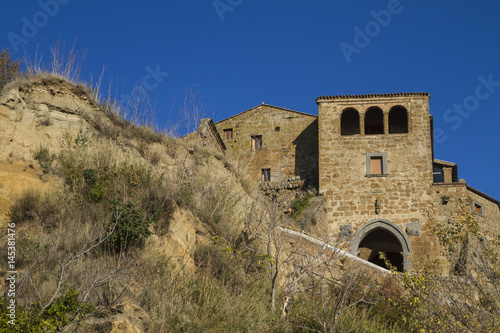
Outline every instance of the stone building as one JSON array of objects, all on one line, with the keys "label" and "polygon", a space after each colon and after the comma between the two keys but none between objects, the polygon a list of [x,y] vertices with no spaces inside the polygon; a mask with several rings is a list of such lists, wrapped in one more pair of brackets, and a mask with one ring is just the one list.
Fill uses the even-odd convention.
[{"label": "stone building", "polygon": [[429,93],[398,93],[386,94],[335,96],[323,96],[316,99],[318,106],[318,116],[263,104],[216,123],[215,127],[226,148],[226,153],[246,162],[255,178],[266,184],[299,178],[307,184],[316,186],[325,198],[326,224],[330,233],[346,240],[350,253],[382,266],[378,253],[385,252],[390,260],[399,270],[410,269],[416,260],[426,254],[438,255],[435,238],[428,229],[429,213],[441,220],[446,220],[457,209],[460,199],[471,198],[472,206],[483,227],[494,232],[500,232],[500,202],[466,184],[464,180],[458,180],[457,164],[434,159],[432,117],[429,112]]},{"label": "stone building", "polygon": [[390,94],[317,97],[319,124],[319,188],[326,196],[326,207],[330,232],[350,238],[349,252],[372,262],[382,264],[377,254],[384,251],[393,264],[401,270],[410,268],[411,262],[425,254],[438,255],[435,240],[427,228],[430,213],[445,221],[457,207],[460,198],[471,198],[482,225],[498,232],[500,228],[500,202],[469,186],[463,181],[457,181],[457,164],[434,159],[433,144],[432,118],[429,113],[429,93],[406,93],[402,94]]},{"label": "stone building", "polygon": [[317,116],[265,104],[260,105],[218,122],[215,124],[216,128],[226,147],[226,154],[244,161],[248,164],[250,173],[256,178],[265,183],[278,184],[296,183],[299,179],[305,181],[310,185],[317,186],[318,182],[318,129]]}]

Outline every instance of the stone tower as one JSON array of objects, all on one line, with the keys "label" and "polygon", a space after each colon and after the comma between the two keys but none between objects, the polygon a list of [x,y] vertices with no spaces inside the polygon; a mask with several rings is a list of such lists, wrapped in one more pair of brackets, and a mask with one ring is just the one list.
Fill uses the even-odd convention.
[{"label": "stone tower", "polygon": [[354,95],[344,96],[324,96],[317,98],[319,122],[319,189],[326,197],[326,207],[330,232],[349,240],[349,251],[353,254],[378,264],[380,252],[385,252],[393,265],[400,269],[408,269],[415,251],[424,249],[428,245],[423,235],[426,215],[432,198],[430,191],[433,181],[433,152],[431,120],[429,112],[429,93],[402,93],[396,94]]}]

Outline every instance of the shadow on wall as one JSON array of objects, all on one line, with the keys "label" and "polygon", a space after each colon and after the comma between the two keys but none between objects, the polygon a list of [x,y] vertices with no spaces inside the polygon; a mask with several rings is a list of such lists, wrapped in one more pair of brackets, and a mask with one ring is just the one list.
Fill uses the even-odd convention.
[{"label": "shadow on wall", "polygon": [[318,137],[318,119],[315,119],[312,123],[301,132],[293,142],[296,148],[295,153],[295,174],[300,176],[302,179],[306,180],[306,186],[312,186],[318,189],[319,183],[319,160]]}]

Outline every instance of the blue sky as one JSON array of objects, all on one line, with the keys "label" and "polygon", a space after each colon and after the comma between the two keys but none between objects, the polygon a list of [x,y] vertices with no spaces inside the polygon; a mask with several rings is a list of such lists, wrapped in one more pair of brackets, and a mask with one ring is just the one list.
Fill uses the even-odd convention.
[{"label": "blue sky", "polygon": [[114,96],[135,100],[141,80],[147,80],[149,98],[156,106],[156,117],[160,124],[178,122],[186,89],[193,88],[202,98],[206,116],[219,120],[257,105],[263,102],[317,115],[316,96],[327,95],[426,91],[431,94],[430,106],[439,134],[435,147],[436,158],[459,163],[459,176],[478,189],[500,200],[499,176],[500,110],[500,2],[495,0],[472,1],[458,0],[435,1],[425,0],[358,1],[238,0],[148,1],[43,0],[39,1],[3,1],[0,5],[0,47],[7,48],[18,57],[23,57],[22,43],[31,55],[38,45],[39,53],[47,56],[49,48],[59,40],[72,44],[75,37],[77,49],[87,51],[81,79],[88,79],[91,71],[96,78],[106,66],[103,87],[112,82]]}]

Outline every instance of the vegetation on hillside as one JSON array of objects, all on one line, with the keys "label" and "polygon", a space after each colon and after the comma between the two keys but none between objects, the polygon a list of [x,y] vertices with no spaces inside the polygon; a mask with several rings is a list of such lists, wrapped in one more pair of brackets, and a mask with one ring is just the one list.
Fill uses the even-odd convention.
[{"label": "vegetation on hillside", "polygon": [[291,218],[295,221],[297,221],[300,217],[302,213],[305,209],[311,205],[309,201],[309,200],[315,196],[316,195],[312,192],[308,191],[294,201],[293,200],[291,209],[292,208],[293,212],[291,216]]},{"label": "vegetation on hillside", "polygon": [[[57,61],[64,70],[50,75],[64,75],[100,105],[103,116],[82,115],[95,131],[66,136],[64,149],[56,153],[44,146],[38,147],[33,157],[41,178],[61,180],[51,193],[43,193],[30,189],[17,199],[10,210],[8,223],[16,224],[17,271],[16,328],[8,325],[8,297],[4,292],[0,299],[0,332],[57,332],[72,323],[83,323],[88,317],[105,318],[116,312],[115,305],[129,299],[146,310],[152,320],[143,322],[147,332],[440,332],[484,332],[498,330],[499,314],[497,238],[481,234],[474,216],[464,204],[461,212],[446,224],[433,223],[433,231],[443,246],[443,258],[433,258],[456,264],[448,279],[442,279],[438,261],[421,271],[379,278],[323,250],[298,262],[294,256],[301,254],[299,243],[292,244],[276,227],[294,223],[257,194],[243,172],[224,156],[198,146],[187,149],[179,142],[141,123],[124,119],[114,102],[99,98],[99,88],[75,82],[77,75]],[[151,238],[169,236],[174,216],[180,211],[188,211],[207,228],[207,242],[201,244],[190,254],[195,262],[193,269],[148,246]],[[51,79],[38,67],[31,68],[22,80]],[[0,67],[0,77],[14,78],[20,64]],[[306,208],[311,195],[306,195],[294,204],[297,215]],[[8,260],[6,251],[0,253],[0,261],[5,264]]]},{"label": "vegetation on hillside", "polygon": [[20,75],[21,61],[19,60],[13,60],[11,54],[5,49],[0,52],[0,93],[5,85],[15,79]]},{"label": "vegetation on hillside", "polygon": [[500,332],[500,260],[498,255],[500,247],[500,236],[491,234],[479,226],[479,216],[473,211],[472,201],[468,199],[458,199],[459,210],[446,222],[438,221],[431,215],[430,228],[437,238],[442,248],[441,258],[428,258],[420,270],[399,275],[398,277],[408,294],[410,301],[408,305],[412,313],[411,324],[426,332]]}]

